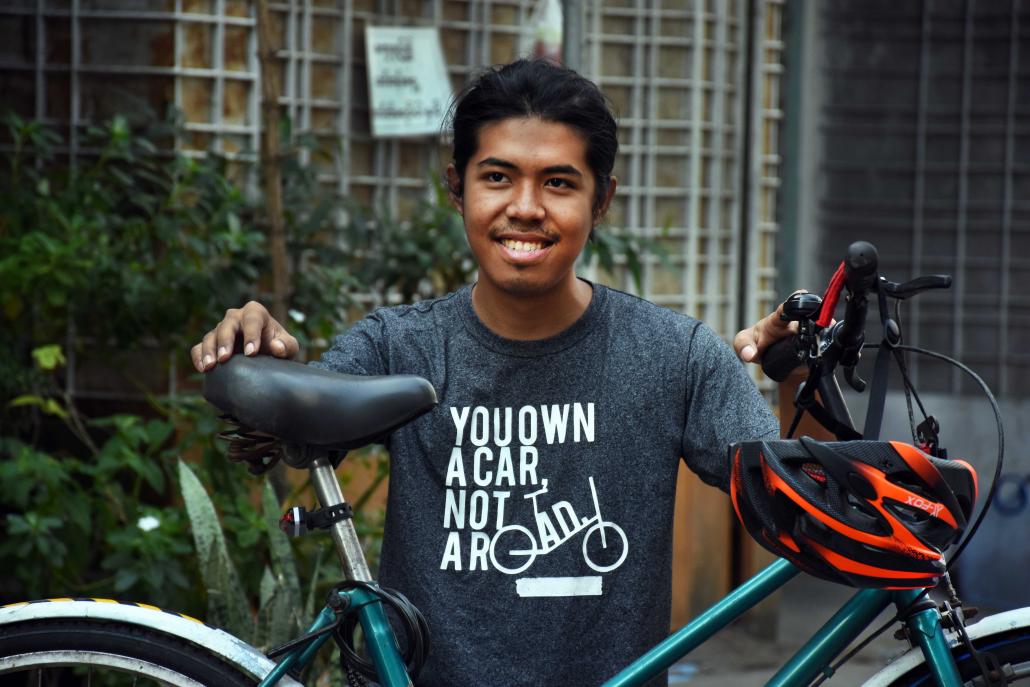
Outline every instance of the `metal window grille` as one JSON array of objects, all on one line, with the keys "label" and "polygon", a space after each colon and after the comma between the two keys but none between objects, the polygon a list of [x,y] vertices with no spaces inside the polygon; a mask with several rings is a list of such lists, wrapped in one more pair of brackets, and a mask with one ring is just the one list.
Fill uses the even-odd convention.
[{"label": "metal window grille", "polygon": [[[650,300],[694,315],[727,337],[768,311],[777,296],[773,290],[779,160],[778,149],[779,85],[782,69],[781,2],[698,2],[672,3],[594,3],[589,7],[587,72],[613,100],[620,117],[621,140],[616,172],[621,184],[609,216],[613,225],[659,239],[668,249],[670,266],[650,258],[645,267],[642,295]],[[622,286],[633,289],[627,275],[617,276]]]},{"label": "metal window grille", "polygon": [[[923,0],[919,3],[837,1],[825,4],[816,17],[828,47],[820,57],[825,87],[820,118],[826,184],[819,200],[819,223],[825,230],[822,252],[824,264],[838,258],[849,239],[866,238],[879,246],[884,271],[895,279],[926,273],[951,273],[956,279],[950,292],[923,295],[906,308],[911,342],[952,355],[975,367],[995,390],[1011,395],[1030,384],[1030,357],[1019,344],[1030,334],[1030,301],[1019,287],[1030,283],[1030,205],[1024,199],[1030,196],[1030,136],[1021,124],[1030,114],[1027,80],[1030,70],[1030,7],[1022,0],[995,2]],[[935,361],[914,360],[919,389],[952,393],[973,391],[973,386],[957,371]]]},{"label": "metal window grille", "polygon": [[[681,0],[677,2],[593,0],[585,5],[584,70],[612,99],[620,116],[619,190],[610,214],[611,225],[661,240],[669,252],[669,267],[652,258],[645,266],[642,296],[701,318],[726,337],[767,311],[776,296],[772,290],[779,160],[778,139],[782,0]],[[0,31],[15,38],[0,49],[0,84],[16,110],[68,130],[69,154],[79,155],[82,128],[117,113],[160,115],[170,103],[185,113],[184,134],[176,145],[196,156],[210,149],[240,161],[250,161],[259,147],[260,79],[253,8],[243,0],[34,0],[0,6]],[[315,136],[318,154],[310,157],[322,183],[349,197],[403,214],[424,193],[428,178],[439,173],[449,152],[438,138],[378,140],[371,138],[364,50],[365,25],[422,25],[438,27],[455,91],[481,66],[514,59],[536,0],[295,0],[271,4],[282,71],[282,104],[295,129]],[[633,284],[621,273],[601,278],[633,291]]]}]

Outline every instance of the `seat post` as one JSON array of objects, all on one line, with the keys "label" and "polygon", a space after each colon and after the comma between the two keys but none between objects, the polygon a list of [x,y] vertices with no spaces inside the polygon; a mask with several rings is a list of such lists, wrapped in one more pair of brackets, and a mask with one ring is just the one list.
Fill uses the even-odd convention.
[{"label": "seat post", "polygon": [[[331,524],[330,533],[335,545],[347,579],[362,581],[372,581],[372,577],[369,569],[358,537],[352,519],[346,519]],[[314,459],[310,464],[311,479],[320,505],[325,508],[345,503],[345,499],[333,468],[326,456],[322,455]]]}]

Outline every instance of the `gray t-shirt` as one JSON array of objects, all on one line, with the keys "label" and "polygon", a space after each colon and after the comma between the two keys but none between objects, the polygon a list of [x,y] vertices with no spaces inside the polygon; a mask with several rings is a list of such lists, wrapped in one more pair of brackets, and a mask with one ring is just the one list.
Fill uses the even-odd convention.
[{"label": "gray t-shirt", "polygon": [[440,405],[388,437],[391,472],[380,576],[382,585],[401,590],[427,617],[432,633],[432,653],[417,684],[434,687],[469,685],[599,685],[668,635],[674,490],[680,457],[706,482],[727,490],[729,469],[725,448],[732,442],[777,434],[777,421],[727,344],[699,321],[613,289],[594,284],[592,302],[579,320],[560,334],[541,341],[514,341],[497,336],[477,318],[471,304],[471,286],[438,300],[378,310],[352,327],[316,365],[341,372],[368,375],[403,373],[421,375],[435,385]]}]

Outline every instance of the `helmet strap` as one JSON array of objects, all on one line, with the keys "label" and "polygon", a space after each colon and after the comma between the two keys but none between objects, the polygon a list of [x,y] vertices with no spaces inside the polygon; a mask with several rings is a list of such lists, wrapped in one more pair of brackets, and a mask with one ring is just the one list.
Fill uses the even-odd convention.
[{"label": "helmet strap", "polygon": [[881,430],[888,383],[890,358],[901,341],[900,329],[895,321],[890,317],[885,292],[882,287],[883,281],[882,276],[876,279],[879,311],[883,334],[883,339],[878,349],[870,392],[869,403],[862,435],[865,440],[879,440]]}]

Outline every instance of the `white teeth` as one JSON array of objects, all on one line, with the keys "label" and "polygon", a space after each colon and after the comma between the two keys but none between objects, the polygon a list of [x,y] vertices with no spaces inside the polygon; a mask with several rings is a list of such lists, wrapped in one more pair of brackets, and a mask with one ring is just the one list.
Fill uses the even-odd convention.
[{"label": "white teeth", "polygon": [[503,245],[512,250],[518,252],[531,252],[543,249],[543,244],[531,242],[518,241],[506,239],[501,241]]}]

